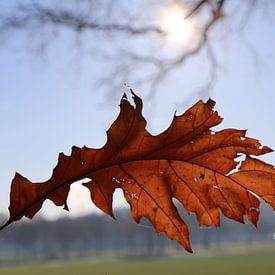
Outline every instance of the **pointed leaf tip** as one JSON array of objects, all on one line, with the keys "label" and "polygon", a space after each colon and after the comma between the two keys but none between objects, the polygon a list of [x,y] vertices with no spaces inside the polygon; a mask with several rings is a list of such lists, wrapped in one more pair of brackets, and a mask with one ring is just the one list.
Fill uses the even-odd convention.
[{"label": "pointed leaf tip", "polygon": [[138,97],[133,90],[134,89],[130,89],[131,95],[132,93],[133,98],[136,97]]},{"label": "pointed leaf tip", "polygon": [[206,103],[207,106],[211,109],[213,109],[216,104],[216,102],[210,98],[209,98],[207,102]]},{"label": "pointed leaf tip", "polygon": [[132,96],[133,99],[136,106],[136,109],[140,114],[143,108],[143,103],[141,98],[135,94],[133,90],[131,89],[130,89]]}]

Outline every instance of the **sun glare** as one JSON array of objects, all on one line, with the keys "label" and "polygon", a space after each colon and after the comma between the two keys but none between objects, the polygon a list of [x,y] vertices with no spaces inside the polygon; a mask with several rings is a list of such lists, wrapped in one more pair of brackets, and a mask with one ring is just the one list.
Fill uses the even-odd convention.
[{"label": "sun glare", "polygon": [[193,26],[191,22],[187,19],[184,18],[184,12],[182,9],[178,8],[173,8],[173,9],[166,11],[161,20],[162,21],[161,26],[164,32],[165,32],[168,39],[173,42],[182,43],[187,42],[192,34],[193,30]]}]

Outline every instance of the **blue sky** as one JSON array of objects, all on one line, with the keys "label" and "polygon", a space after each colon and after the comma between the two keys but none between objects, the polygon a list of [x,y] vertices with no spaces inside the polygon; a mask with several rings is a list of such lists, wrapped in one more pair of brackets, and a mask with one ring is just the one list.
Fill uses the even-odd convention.
[{"label": "blue sky", "polygon": [[[95,147],[102,147],[106,141],[106,131],[119,113],[119,99],[125,90],[123,85],[115,93],[111,100],[104,90],[93,85],[94,81],[105,72],[104,64],[84,56],[84,62],[75,62],[75,58],[62,40],[57,43],[57,51],[52,47],[46,59],[29,51],[19,50],[11,45],[22,37],[12,36],[12,43],[8,43],[0,48],[0,76],[0,126],[1,130],[0,149],[0,212],[7,213],[10,183],[16,171],[35,181],[43,181],[49,178],[60,151],[69,154],[72,145]],[[275,123],[275,30],[271,20],[260,13],[254,16],[247,27],[246,36],[257,53],[256,58],[242,38],[242,34],[234,34],[221,31],[212,37],[219,64],[217,79],[210,96],[217,102],[216,109],[225,118],[220,128],[228,127],[248,130],[247,135],[258,139],[265,145],[275,148]],[[181,112],[187,107],[191,106],[198,99],[195,95],[187,105],[186,100],[207,76],[206,56],[200,55],[186,63],[185,67],[178,68],[162,82],[153,101],[144,101],[144,114],[148,121],[148,130],[156,134],[168,127],[176,108]],[[96,210],[89,201],[89,194],[86,189],[80,189],[78,184],[72,190],[69,202],[73,216]],[[43,214],[49,217],[61,216],[64,211],[47,203]],[[126,83],[142,97],[149,91]],[[275,165],[275,153],[261,158]],[[119,206],[123,204],[120,193],[116,198],[115,206]]]}]

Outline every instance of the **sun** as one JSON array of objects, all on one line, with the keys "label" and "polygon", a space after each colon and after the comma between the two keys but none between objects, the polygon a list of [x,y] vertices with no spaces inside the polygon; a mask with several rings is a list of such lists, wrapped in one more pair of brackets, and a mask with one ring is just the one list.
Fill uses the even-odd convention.
[{"label": "sun", "polygon": [[161,20],[161,27],[169,41],[179,43],[183,43],[187,42],[190,38],[194,30],[193,24],[187,19],[185,19],[185,14],[184,10],[178,7],[174,7],[174,8],[169,9],[162,15]]}]

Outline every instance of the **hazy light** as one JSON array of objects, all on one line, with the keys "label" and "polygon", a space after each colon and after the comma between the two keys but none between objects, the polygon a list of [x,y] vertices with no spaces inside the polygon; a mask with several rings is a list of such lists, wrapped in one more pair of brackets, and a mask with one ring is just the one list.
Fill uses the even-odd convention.
[{"label": "hazy light", "polygon": [[190,20],[184,18],[185,14],[183,9],[182,9],[178,7],[177,8],[173,8],[169,9],[163,15],[161,19],[161,27],[166,34],[168,39],[173,42],[182,43],[187,42],[190,38],[193,32],[194,32],[192,22],[191,24]]}]

